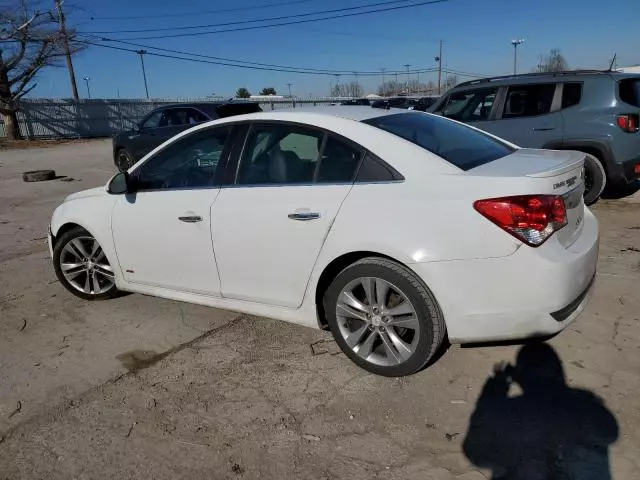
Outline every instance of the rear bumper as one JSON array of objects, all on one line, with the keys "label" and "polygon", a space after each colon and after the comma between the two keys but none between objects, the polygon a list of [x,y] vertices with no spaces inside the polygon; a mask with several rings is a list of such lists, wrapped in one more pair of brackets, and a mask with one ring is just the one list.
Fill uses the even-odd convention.
[{"label": "rear bumper", "polygon": [[593,285],[598,255],[598,228],[597,221],[591,212],[585,208],[584,222],[581,234],[570,248],[565,248],[553,237],[539,248],[521,247],[509,257],[425,263],[410,265],[424,280],[436,297],[443,312],[450,341],[454,343],[469,343],[517,340],[556,334],[577,318],[586,306]]},{"label": "rear bumper", "polygon": [[607,173],[608,181],[613,184],[622,184],[622,185],[634,182],[640,177],[635,171],[636,165],[640,164],[640,154],[638,156],[622,162],[618,162],[607,165]]}]

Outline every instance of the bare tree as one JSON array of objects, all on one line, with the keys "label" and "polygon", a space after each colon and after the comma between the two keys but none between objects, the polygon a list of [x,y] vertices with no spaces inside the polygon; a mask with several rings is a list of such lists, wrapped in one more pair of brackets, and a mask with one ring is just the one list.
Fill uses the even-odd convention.
[{"label": "bare tree", "polygon": [[343,83],[332,86],[332,96],[353,97],[359,97],[363,95],[363,90],[361,86],[354,81],[350,81],[352,82]]},{"label": "bare tree", "polygon": [[538,65],[534,71],[541,72],[558,72],[567,71],[569,68],[567,62],[561,53],[559,49],[551,49],[549,56],[540,55]]},{"label": "bare tree", "polygon": [[[35,0],[17,0],[0,6],[0,114],[4,121],[6,138],[10,140],[21,138],[16,114],[19,109],[19,100],[36,87],[34,80],[41,69],[48,66],[57,66],[65,54],[64,43],[64,36],[61,34],[57,18],[52,11],[39,11]],[[84,47],[75,42],[70,51],[75,52]],[[70,35],[68,28],[66,35]]]}]

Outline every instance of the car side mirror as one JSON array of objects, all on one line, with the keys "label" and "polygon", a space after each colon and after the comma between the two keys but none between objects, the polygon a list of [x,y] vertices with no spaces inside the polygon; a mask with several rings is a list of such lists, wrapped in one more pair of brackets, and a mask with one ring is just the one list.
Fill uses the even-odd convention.
[{"label": "car side mirror", "polygon": [[116,195],[118,194],[133,193],[135,190],[134,183],[129,175],[127,171],[120,171],[109,181],[107,189],[108,193]]},{"label": "car side mirror", "polygon": [[141,132],[142,128],[137,124],[135,124],[132,129],[135,134],[139,134]]}]

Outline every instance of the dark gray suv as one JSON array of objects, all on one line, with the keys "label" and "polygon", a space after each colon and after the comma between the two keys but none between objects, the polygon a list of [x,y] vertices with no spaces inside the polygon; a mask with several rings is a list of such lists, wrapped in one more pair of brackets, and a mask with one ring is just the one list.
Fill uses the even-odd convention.
[{"label": "dark gray suv", "polygon": [[581,151],[587,154],[585,165],[585,203],[590,204],[597,200],[607,184],[612,187],[624,186],[640,177],[640,139],[639,126],[640,104],[640,75],[628,74],[611,71],[569,71],[557,73],[538,73],[481,79],[463,83],[448,91],[429,111],[472,125],[523,147]]},{"label": "dark gray suv", "polygon": [[204,102],[167,105],[152,111],[148,114],[131,130],[120,133],[113,138],[113,152],[115,165],[120,169],[127,169],[160,144],[179,133],[200,123],[212,120],[242,114],[262,111],[258,103],[252,102],[232,101],[226,103]]}]

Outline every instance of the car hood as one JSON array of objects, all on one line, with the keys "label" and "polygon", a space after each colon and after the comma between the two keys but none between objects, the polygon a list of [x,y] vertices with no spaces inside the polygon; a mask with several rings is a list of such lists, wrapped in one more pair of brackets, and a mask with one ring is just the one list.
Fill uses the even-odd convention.
[{"label": "car hood", "polygon": [[103,196],[108,194],[104,186],[100,186],[102,187],[97,187],[89,189],[74,193],[66,197],[64,201],[66,202],[79,199],[86,198],[94,197]]}]

